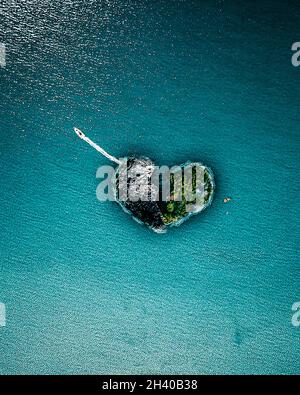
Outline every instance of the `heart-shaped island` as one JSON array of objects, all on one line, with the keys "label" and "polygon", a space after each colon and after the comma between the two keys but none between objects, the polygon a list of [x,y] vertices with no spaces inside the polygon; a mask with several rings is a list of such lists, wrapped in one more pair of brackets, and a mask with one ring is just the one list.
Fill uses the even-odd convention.
[{"label": "heart-shaped island", "polygon": [[151,159],[144,157],[129,157],[120,159],[121,162],[116,170],[115,189],[115,199],[127,213],[131,214],[135,220],[148,226],[154,231],[158,233],[165,233],[168,227],[178,226],[195,214],[198,214],[211,204],[215,188],[214,177],[211,169],[198,162],[187,162],[181,165],[168,168],[167,166],[157,167]]},{"label": "heart-shaped island", "polygon": [[115,158],[93,142],[78,129],[74,128],[77,135],[110,160],[114,162],[118,165],[114,172],[114,176],[110,178],[110,182],[113,193],[113,199],[119,203],[125,212],[129,214],[138,222],[146,225],[159,234],[166,232],[168,227],[178,226],[188,219],[192,216],[200,213],[211,204],[214,195],[215,185],[213,173],[211,169],[198,162],[192,162],[188,161],[178,166],[174,166],[170,168],[166,166],[157,167],[152,160],[146,157],[137,157],[131,156],[119,159]]}]

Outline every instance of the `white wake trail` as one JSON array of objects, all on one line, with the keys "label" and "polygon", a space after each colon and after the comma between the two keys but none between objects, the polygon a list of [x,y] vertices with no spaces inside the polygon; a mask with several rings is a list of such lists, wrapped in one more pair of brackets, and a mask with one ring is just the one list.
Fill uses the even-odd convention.
[{"label": "white wake trail", "polygon": [[104,156],[110,160],[118,164],[119,166],[121,163],[121,161],[115,157],[106,152],[105,150],[96,144],[86,136],[85,135],[81,130],[75,127],[73,128],[78,137],[85,141],[90,145]]}]

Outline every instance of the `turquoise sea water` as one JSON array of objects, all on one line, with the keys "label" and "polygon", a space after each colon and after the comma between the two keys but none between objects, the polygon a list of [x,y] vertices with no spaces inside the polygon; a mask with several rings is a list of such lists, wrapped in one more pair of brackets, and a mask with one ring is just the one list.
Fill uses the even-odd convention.
[{"label": "turquoise sea water", "polygon": [[[1,42],[6,43],[6,67],[0,69],[1,184],[0,301],[6,305],[6,327],[0,327],[0,374],[149,373],[300,373],[300,329],[291,325],[292,304],[300,299],[299,242],[299,135],[300,69],[291,65],[291,44],[299,39],[300,10],[296,1],[229,2],[217,1],[44,1],[4,1],[1,20]],[[213,205],[205,212],[166,234],[158,235],[134,222],[114,202],[100,203],[96,198],[96,169],[108,161],[75,136],[72,126],[80,127],[87,135],[114,155],[145,154],[160,164],[179,164],[189,159],[203,162],[215,171],[217,189]],[[223,204],[223,198],[232,197],[231,203]]]}]

